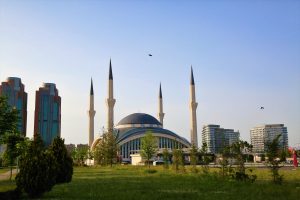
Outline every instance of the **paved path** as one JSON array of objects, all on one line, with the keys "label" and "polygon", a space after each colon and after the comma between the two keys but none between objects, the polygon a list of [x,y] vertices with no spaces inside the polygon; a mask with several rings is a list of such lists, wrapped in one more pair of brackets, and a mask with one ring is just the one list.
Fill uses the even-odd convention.
[{"label": "paved path", "polygon": [[[3,180],[9,180],[10,174],[10,170],[4,173],[0,174],[0,181]],[[13,175],[17,173],[17,170],[15,169],[13,169],[12,172]]]}]

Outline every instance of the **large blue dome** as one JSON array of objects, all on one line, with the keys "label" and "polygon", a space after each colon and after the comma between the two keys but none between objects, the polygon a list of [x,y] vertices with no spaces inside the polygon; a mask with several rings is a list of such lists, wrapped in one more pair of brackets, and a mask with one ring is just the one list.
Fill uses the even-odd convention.
[{"label": "large blue dome", "polygon": [[161,124],[157,119],[150,115],[143,113],[134,113],[130,115],[129,115],[121,120],[117,125],[135,124],[143,124],[160,125],[161,127]]}]

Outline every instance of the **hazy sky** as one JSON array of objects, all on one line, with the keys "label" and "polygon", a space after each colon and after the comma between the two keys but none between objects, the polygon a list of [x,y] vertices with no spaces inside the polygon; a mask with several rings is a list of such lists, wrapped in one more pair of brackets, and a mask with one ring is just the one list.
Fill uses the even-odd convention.
[{"label": "hazy sky", "polygon": [[[106,123],[106,103],[109,58],[112,59],[116,103],[115,108],[115,119],[116,123],[129,114],[136,112],[145,112],[156,117],[158,110],[158,95],[159,83],[162,82],[165,118],[165,127],[190,140],[189,90],[190,66],[193,65],[196,88],[198,128],[198,137],[200,143],[202,126],[209,123],[218,124],[225,128],[232,128],[241,132],[241,138],[249,141],[251,128],[257,125],[267,123],[283,123],[287,126],[290,146],[300,143],[300,1],[220,1],[216,0],[210,1],[83,1],[75,0],[55,1],[0,0],[0,81],[4,81],[9,76],[21,77],[28,95],[28,122],[27,135],[32,138],[34,115],[35,91],[45,82],[55,82],[62,98],[62,137],[69,143],[88,143],[88,109],[90,82],[91,75],[94,81],[95,105],[96,112],[95,121],[95,132],[98,133]],[[149,58],[148,53],[154,54]],[[265,109],[259,110],[262,105]]]}]

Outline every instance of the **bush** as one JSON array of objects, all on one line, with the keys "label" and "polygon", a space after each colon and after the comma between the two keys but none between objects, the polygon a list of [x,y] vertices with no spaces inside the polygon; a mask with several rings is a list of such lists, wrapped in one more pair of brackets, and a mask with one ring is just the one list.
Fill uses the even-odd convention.
[{"label": "bush", "polygon": [[16,177],[16,182],[18,190],[20,191],[24,190],[28,195],[30,197],[37,197],[41,196],[45,192],[50,191],[55,184],[56,178],[56,170],[57,164],[51,151],[45,151],[43,147],[43,143],[40,137],[41,136],[37,136],[33,142],[29,146],[27,151],[21,156],[20,161],[20,171]]},{"label": "bush", "polygon": [[173,153],[172,159],[173,163],[173,167],[175,170],[177,174],[181,168],[181,172],[185,172],[185,168],[184,163],[183,153],[182,149],[173,149],[172,155]]},{"label": "bush", "polygon": [[15,200],[20,198],[21,192],[17,189],[13,190],[11,190],[3,192],[0,192],[0,199],[11,200]]},{"label": "bush", "polygon": [[157,170],[153,169],[148,169],[144,171],[146,172],[144,173],[153,174],[157,172]]},{"label": "bush", "polygon": [[56,183],[66,183],[71,181],[72,180],[73,170],[73,161],[71,157],[70,157],[64,144],[64,140],[59,137],[55,138],[49,149],[53,155],[55,159],[57,164],[56,175]]},{"label": "bush", "polygon": [[255,175],[251,175],[241,172],[234,172],[236,173],[232,175],[232,178],[238,181],[242,181],[249,182],[253,183],[256,179],[258,177]]}]

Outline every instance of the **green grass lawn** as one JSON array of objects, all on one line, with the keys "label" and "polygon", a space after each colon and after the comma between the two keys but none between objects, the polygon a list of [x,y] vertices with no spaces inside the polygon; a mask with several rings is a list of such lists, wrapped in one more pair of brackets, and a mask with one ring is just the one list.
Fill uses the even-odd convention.
[{"label": "green grass lawn", "polygon": [[[125,166],[117,166],[112,168],[106,167],[95,167],[75,168],[72,183],[56,185],[51,191],[43,195],[42,199],[127,199],[131,200],[138,199],[173,199],[223,199],[221,200],[230,199],[253,199],[257,200],[262,199],[266,200],[269,199],[299,199],[300,195],[300,169],[296,170],[281,170],[280,173],[284,175],[284,181],[283,185],[275,185],[269,181],[271,178],[268,170],[264,169],[254,169],[254,173],[258,175],[258,179],[254,184],[249,183],[239,182],[232,180],[224,180],[215,176],[205,176],[200,174],[184,173],[177,174],[171,169],[166,171],[160,167],[150,167],[159,171],[153,174],[145,173],[145,167]],[[15,187],[14,182],[4,181],[0,182],[0,192],[4,186],[7,189]],[[217,171],[215,169],[210,171]]]}]

